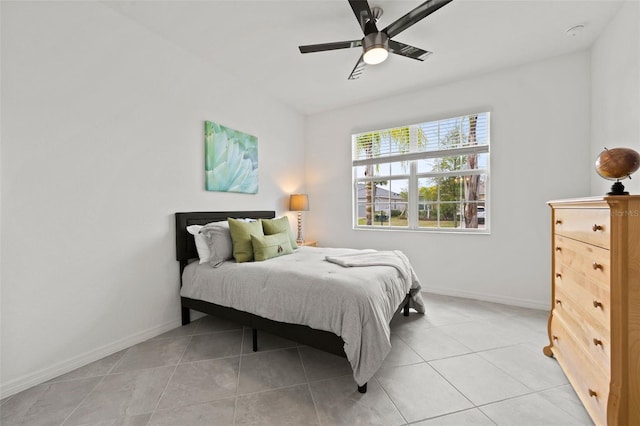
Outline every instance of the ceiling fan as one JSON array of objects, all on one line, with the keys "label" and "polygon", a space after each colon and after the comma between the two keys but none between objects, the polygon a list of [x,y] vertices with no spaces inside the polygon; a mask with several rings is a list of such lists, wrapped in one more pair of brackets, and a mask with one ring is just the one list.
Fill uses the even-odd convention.
[{"label": "ceiling fan", "polygon": [[383,12],[381,8],[377,7],[370,8],[367,0],[348,0],[364,35],[363,39],[311,45],[299,46],[301,54],[308,53],[356,47],[363,47],[363,52],[348,78],[352,80],[359,78],[367,64],[371,65],[380,63],[386,60],[389,52],[421,61],[433,53],[419,48],[395,41],[391,39],[395,36],[452,1],[453,0],[428,0],[395,21],[382,30],[378,30],[376,24]]}]

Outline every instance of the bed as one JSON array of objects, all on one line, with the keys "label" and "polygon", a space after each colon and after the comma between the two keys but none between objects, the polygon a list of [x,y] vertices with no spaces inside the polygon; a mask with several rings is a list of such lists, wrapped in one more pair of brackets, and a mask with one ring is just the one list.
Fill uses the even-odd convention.
[{"label": "bed", "polygon": [[[240,323],[252,329],[254,351],[258,351],[258,331],[268,332],[348,359],[354,371],[354,378],[361,393],[366,392],[366,383],[379,367],[390,350],[388,321],[401,311],[407,317],[411,306],[424,313],[417,279],[406,259],[405,261],[412,274],[410,278],[389,266],[375,266],[364,268],[346,268],[326,260],[352,259],[351,255],[375,252],[346,249],[300,247],[292,254],[261,262],[237,263],[233,261],[224,262],[216,268],[192,261],[198,257],[193,235],[186,231],[188,226],[223,221],[232,218],[274,219],[274,211],[176,212],[176,252],[180,267],[182,322],[184,326],[190,322],[190,310],[194,310]],[[378,289],[370,284],[379,274],[382,286]],[[355,280],[355,284],[343,284],[343,280]],[[317,309],[320,304],[324,311]]]}]

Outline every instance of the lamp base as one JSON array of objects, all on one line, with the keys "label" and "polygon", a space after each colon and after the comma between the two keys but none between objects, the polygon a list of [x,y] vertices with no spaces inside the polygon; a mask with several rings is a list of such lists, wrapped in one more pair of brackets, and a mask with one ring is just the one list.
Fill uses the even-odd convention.
[{"label": "lamp base", "polygon": [[629,192],[625,191],[624,190],[624,186],[620,181],[616,181],[612,186],[611,188],[611,192],[608,192],[607,195],[629,195]]},{"label": "lamp base", "polygon": [[297,244],[301,244],[305,242],[302,236],[302,213],[303,212],[299,211],[297,213],[297,217],[298,233],[296,241]]}]

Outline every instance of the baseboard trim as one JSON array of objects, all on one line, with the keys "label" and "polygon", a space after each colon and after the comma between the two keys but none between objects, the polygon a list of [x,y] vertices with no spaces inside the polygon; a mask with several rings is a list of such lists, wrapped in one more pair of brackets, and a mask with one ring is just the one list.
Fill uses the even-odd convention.
[{"label": "baseboard trim", "polygon": [[549,311],[550,307],[550,301],[544,302],[536,300],[516,298],[506,296],[482,293],[464,290],[459,290],[447,288],[427,287],[423,287],[422,292],[431,293],[442,295],[465,298],[490,302],[508,305],[528,308]]},{"label": "baseboard trim", "polygon": [[134,345],[159,335],[180,326],[181,322],[179,318],[163,324],[147,329],[85,353],[57,363],[48,367],[22,376],[0,385],[0,399],[2,399],[59,376],[67,373]]}]

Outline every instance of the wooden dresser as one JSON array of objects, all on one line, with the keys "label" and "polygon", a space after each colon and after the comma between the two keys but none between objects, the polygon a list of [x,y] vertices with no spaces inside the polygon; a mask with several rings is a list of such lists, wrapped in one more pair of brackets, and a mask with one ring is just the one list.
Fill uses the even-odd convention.
[{"label": "wooden dresser", "polygon": [[596,425],[626,426],[640,425],[640,196],[607,196],[599,197],[551,201],[552,215],[552,307],[548,323],[549,345],[544,348],[545,354],[556,358]]}]

